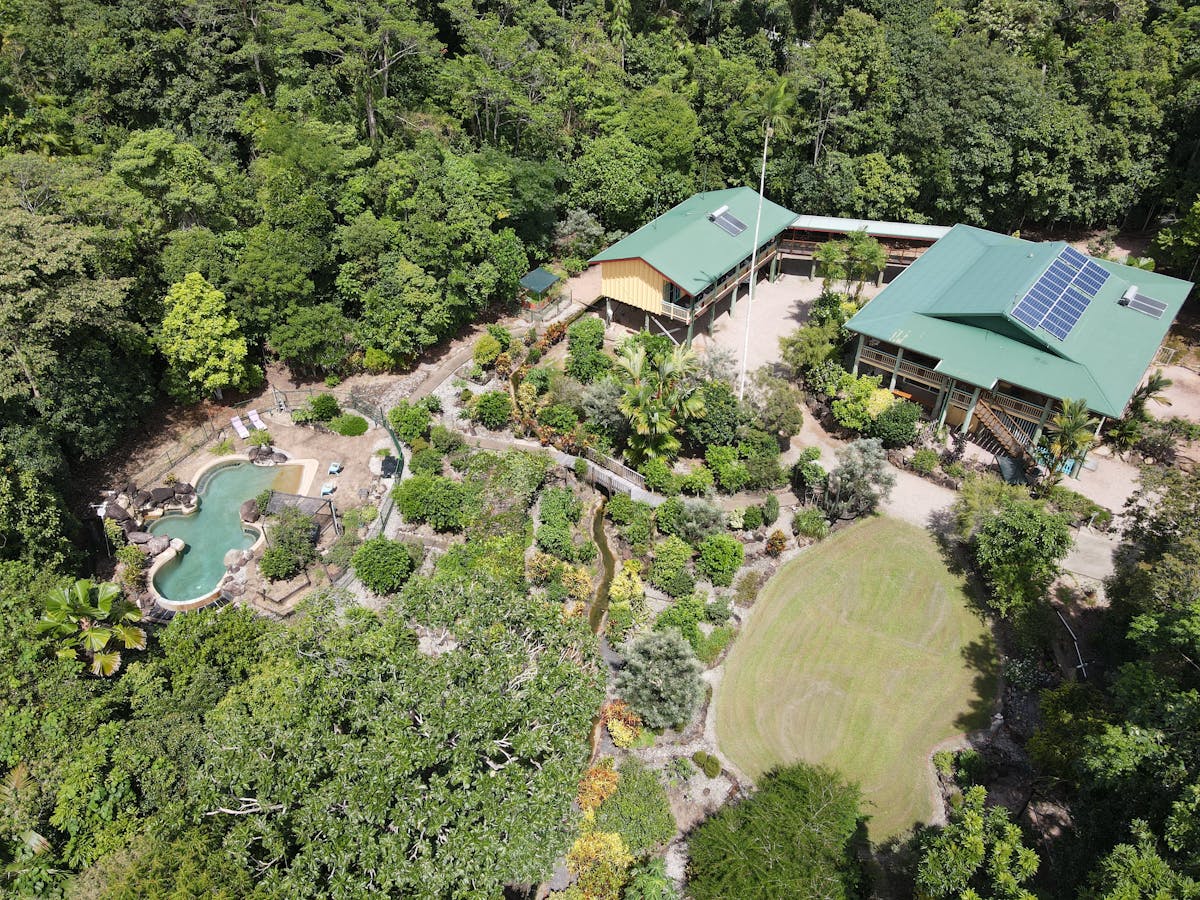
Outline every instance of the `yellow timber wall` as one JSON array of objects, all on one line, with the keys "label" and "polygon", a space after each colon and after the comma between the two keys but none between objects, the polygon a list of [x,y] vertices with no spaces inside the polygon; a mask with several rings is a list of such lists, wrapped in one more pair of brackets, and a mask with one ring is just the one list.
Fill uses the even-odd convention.
[{"label": "yellow timber wall", "polygon": [[664,289],[667,282],[665,278],[641,259],[601,261],[602,295],[654,314],[661,314],[663,307]]}]

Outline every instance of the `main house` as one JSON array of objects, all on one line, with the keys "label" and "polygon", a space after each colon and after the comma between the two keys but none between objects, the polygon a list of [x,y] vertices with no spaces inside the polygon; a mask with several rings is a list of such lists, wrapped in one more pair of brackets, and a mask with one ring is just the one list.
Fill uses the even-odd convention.
[{"label": "main house", "polygon": [[938,421],[968,432],[983,426],[1010,456],[1027,457],[1062,398],[1083,399],[1099,417],[1121,417],[1191,288],[1190,282],[1084,255],[1063,242],[1036,243],[957,224],[850,320],[846,328],[858,335],[853,368],[883,375],[886,386],[923,404]]},{"label": "main house", "polygon": [[748,284],[752,261],[757,275],[765,272],[774,281],[784,257],[810,261],[810,275],[815,248],[821,243],[861,229],[880,240],[889,252],[888,267],[906,268],[949,229],[941,227],[816,216],[800,216],[764,198],[758,232],[758,253],[754,254],[758,193],[742,187],[698,193],[590,259],[589,264],[601,266],[601,289],[610,319],[614,302],[639,311],[649,329],[652,318],[687,324],[687,342],[692,338],[695,324],[708,312],[710,323],[724,303],[734,309],[741,289]]}]

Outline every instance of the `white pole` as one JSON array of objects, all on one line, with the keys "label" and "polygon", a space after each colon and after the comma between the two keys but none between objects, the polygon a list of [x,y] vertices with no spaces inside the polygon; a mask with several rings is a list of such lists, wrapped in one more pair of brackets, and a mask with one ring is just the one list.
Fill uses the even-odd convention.
[{"label": "white pole", "polygon": [[765,189],[765,168],[771,127],[768,120],[764,129],[764,143],[760,176],[760,189],[758,199],[750,273],[750,281],[747,305],[746,321],[739,386],[739,401],[744,399],[749,340],[756,278],[756,269],[762,209]]}]

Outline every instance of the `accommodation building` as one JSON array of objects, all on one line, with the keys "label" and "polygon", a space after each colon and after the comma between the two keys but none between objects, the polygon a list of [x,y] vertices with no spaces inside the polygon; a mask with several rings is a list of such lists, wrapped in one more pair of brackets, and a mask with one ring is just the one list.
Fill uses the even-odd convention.
[{"label": "accommodation building", "polygon": [[[601,266],[601,294],[605,297],[610,318],[613,302],[640,310],[648,328],[653,317],[687,324],[687,341],[691,340],[695,323],[707,312],[710,323],[726,300],[730,309],[735,306],[740,289],[748,284],[753,254],[758,193],[748,188],[739,187],[696,194],[592,258],[588,263]],[[766,271],[773,281],[784,257],[813,261],[815,249],[821,243],[860,229],[878,238],[889,251],[889,267],[903,268],[911,263],[949,229],[937,227],[817,216],[800,216],[764,198],[755,266],[756,276]]]},{"label": "accommodation building", "polygon": [[853,368],[883,375],[886,386],[923,404],[939,422],[971,431],[983,426],[1011,456],[1027,456],[1062,398],[1083,399],[1099,417],[1121,417],[1192,286],[1187,282],[1108,261],[1088,258],[1063,242],[1035,243],[957,224],[849,321],[846,328],[858,335]]}]

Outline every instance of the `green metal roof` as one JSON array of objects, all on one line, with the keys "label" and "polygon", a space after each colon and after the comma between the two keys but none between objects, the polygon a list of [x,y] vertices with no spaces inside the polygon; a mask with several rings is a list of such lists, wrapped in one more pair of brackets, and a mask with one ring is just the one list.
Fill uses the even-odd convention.
[{"label": "green metal roof", "polygon": [[520,285],[536,295],[540,296],[560,280],[559,276],[540,266],[523,276],[519,281]]},{"label": "green metal roof", "polygon": [[[1000,380],[1056,398],[1085,398],[1093,412],[1119,418],[1192,287],[1191,283],[1099,259],[1094,260],[1111,274],[1064,342],[1011,317],[1012,308],[1067,244],[1063,242],[1034,243],[958,224],[851,319],[848,329],[940,360],[935,369],[961,381],[990,389]],[[1131,285],[1167,306],[1161,318],[1153,318],[1116,302]]]},{"label": "green metal roof", "polygon": [[[759,194],[749,188],[740,187],[696,194],[592,258],[589,263],[638,258],[643,260],[686,293],[695,296],[752,254]],[[796,214],[764,198],[759,236],[760,246],[773,239],[796,219]],[[729,212],[747,226],[739,235],[732,235],[709,219],[710,214],[725,206]]]}]

